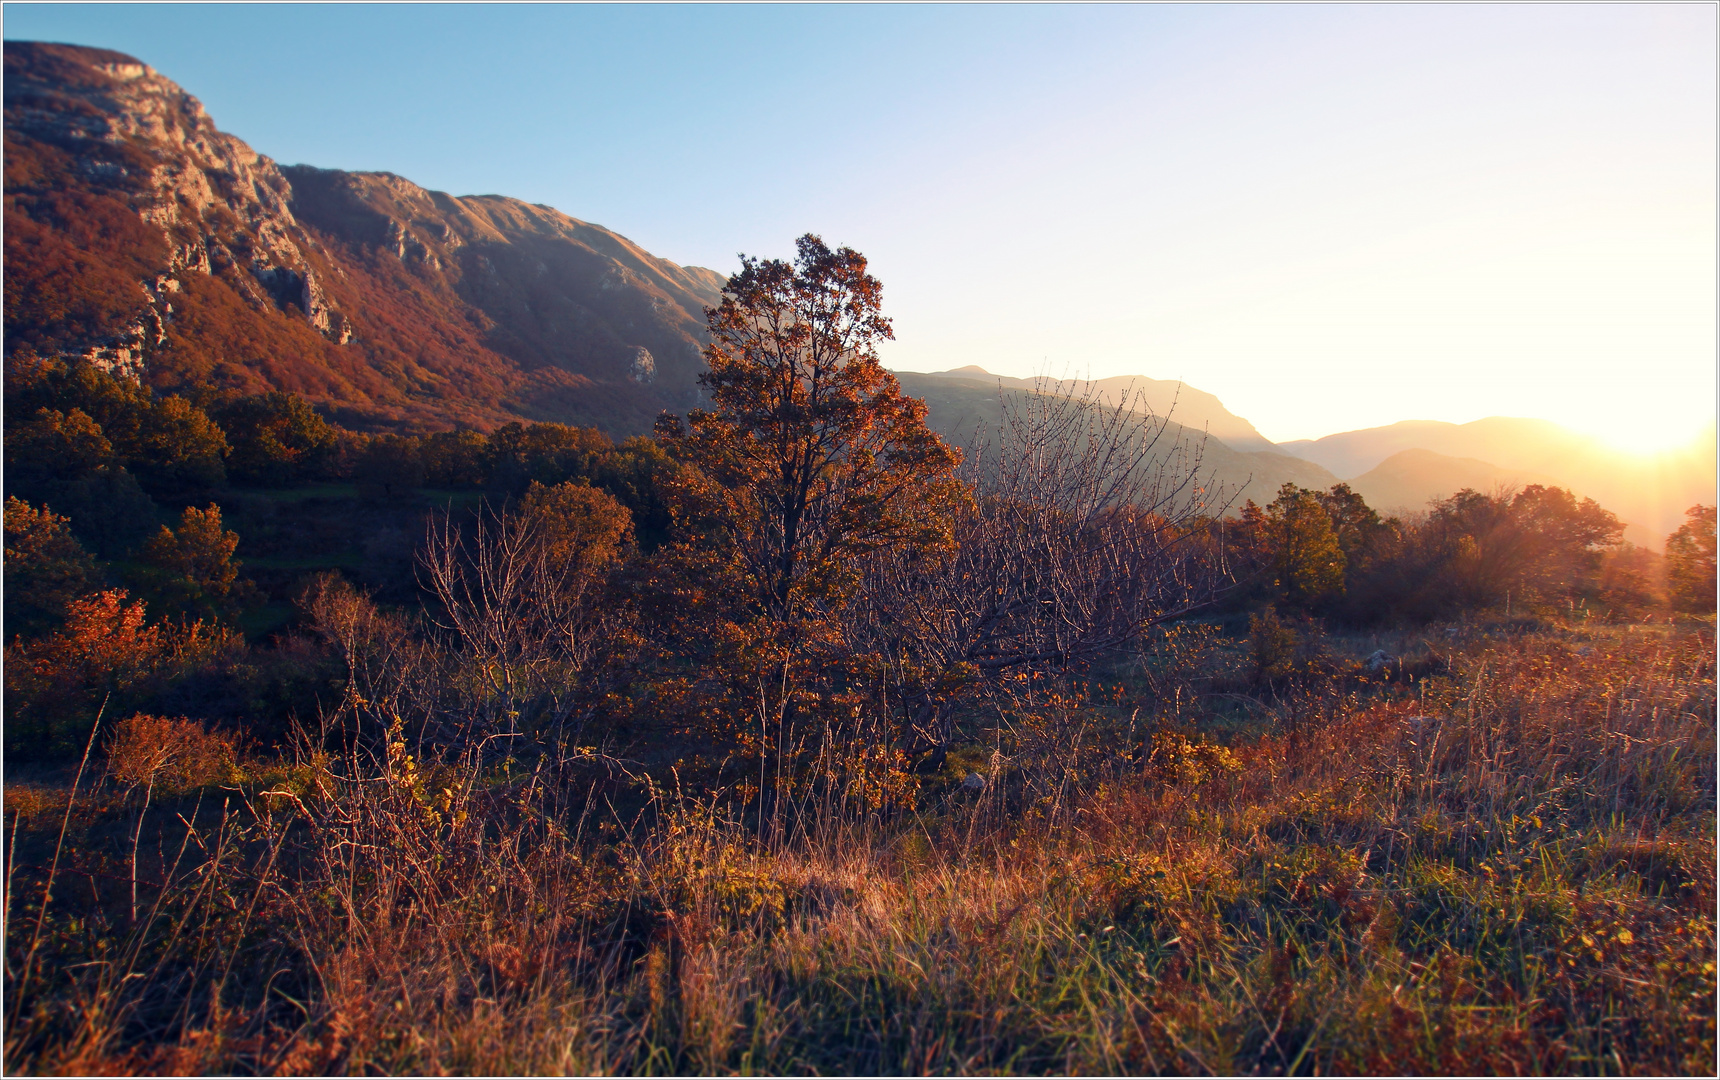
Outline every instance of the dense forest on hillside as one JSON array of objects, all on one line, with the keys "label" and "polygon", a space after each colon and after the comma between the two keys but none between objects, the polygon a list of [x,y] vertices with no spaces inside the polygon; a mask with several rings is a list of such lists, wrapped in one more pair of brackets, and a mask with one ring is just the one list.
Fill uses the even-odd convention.
[{"label": "dense forest on hillside", "polygon": [[1000,390],[996,423],[959,448],[937,437],[874,352],[891,331],[863,257],[804,236],[793,261],[748,260],[710,313],[701,407],[618,443],[596,429],[528,422],[405,435],[356,432],[294,392],[156,386],[44,349],[9,350],[5,373],[6,1062],[18,1072],[1691,1072],[1713,1067],[1715,508],[1696,506],[1661,555],[1625,544],[1616,516],[1559,488],[1460,492],[1411,517],[1382,517],[1344,484],[1236,505],[1160,418],[1127,402]]}]

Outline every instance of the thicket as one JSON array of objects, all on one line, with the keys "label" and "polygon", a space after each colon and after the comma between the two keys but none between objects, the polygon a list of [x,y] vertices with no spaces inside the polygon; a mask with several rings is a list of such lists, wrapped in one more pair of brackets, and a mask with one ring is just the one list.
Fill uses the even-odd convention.
[{"label": "thicket", "polygon": [[[1005,400],[1001,424],[958,451],[936,438],[875,357],[891,330],[863,257],[803,237],[795,261],[747,260],[710,319],[706,407],[623,444],[560,424],[370,438],[338,429],[293,396],[167,398],[84,367],[17,357],[7,367],[6,556],[7,1066],[17,1071],[1298,1072],[1691,1071],[1714,1056],[1714,517],[1699,506],[1659,562],[1622,544],[1616,518],[1564,491],[1462,492],[1412,520],[1382,519],[1349,489],[1295,489],[1228,516],[1164,421],[1129,406],[1034,396]],[[392,591],[363,588],[328,567],[294,572],[290,622],[246,641],[246,613],[264,602],[222,510],[316,548],[343,499],[420,531],[376,556],[406,569]],[[139,528],[88,498],[97,486],[144,509]]]}]

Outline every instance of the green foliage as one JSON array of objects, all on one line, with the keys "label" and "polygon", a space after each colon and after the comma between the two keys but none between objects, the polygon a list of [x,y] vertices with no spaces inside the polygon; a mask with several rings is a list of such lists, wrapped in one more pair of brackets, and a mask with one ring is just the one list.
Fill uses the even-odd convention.
[{"label": "green foliage", "polygon": [[119,466],[103,465],[82,479],[55,484],[50,496],[52,506],[69,516],[73,532],[100,557],[111,560],[120,559],[132,552],[158,522],[159,508],[129,471]]},{"label": "green foliage", "polygon": [[533,483],[554,486],[572,480],[592,477],[600,461],[613,450],[613,441],[596,429],[549,423],[526,425],[511,423],[494,430],[488,438],[484,458],[487,485],[498,492],[520,495]]},{"label": "green foliage", "polygon": [[488,439],[479,432],[463,429],[424,435],[419,442],[419,454],[426,485],[441,488],[479,488],[485,486],[488,476],[487,455]]},{"label": "green foliage", "polygon": [[138,556],[139,574],[149,599],[161,609],[182,617],[235,624],[243,610],[258,599],[254,584],[238,577],[239,565],[232,557],[239,540],[237,533],[223,530],[220,509],[212,504],[207,509],[185,508],[177,530],[162,526],[159,532],[144,544]]},{"label": "green foliage", "polygon": [[[85,363],[45,362],[27,355],[10,358],[7,371],[8,473],[16,467],[21,478],[42,498],[49,487],[83,481],[99,466],[123,468],[137,476],[142,486],[158,497],[175,499],[206,491],[224,481],[227,444],[221,429],[200,409],[180,397],[157,397],[140,385]],[[15,452],[12,448],[14,428],[21,443]],[[56,465],[54,452],[64,455]]]},{"label": "green foliage", "polygon": [[392,435],[381,435],[369,439],[360,452],[354,466],[353,475],[362,497],[387,500],[402,500],[424,483],[424,470],[417,439]]},{"label": "green foliage", "polygon": [[1678,610],[1700,613],[1709,613],[1715,610],[1716,582],[1716,507],[1697,505],[1686,510],[1687,521],[1667,539],[1666,551],[1667,571],[1672,599]]},{"label": "green foliage", "polygon": [[[1346,555],[1331,513],[1319,494],[1286,483],[1265,512],[1265,527],[1273,548],[1273,578],[1287,604],[1304,611],[1343,591]],[[1366,506],[1346,488],[1341,496],[1333,492],[1340,513],[1358,514]],[[1345,520],[1343,526],[1357,544],[1364,524]]]},{"label": "green foliage", "polygon": [[631,513],[641,550],[648,553],[656,550],[669,539],[672,524],[667,492],[679,469],[678,464],[657,441],[643,436],[628,439],[598,463],[593,481],[616,497]]},{"label": "green foliage", "polygon": [[166,499],[185,498],[211,489],[225,480],[224,459],[229,449],[222,430],[204,412],[178,396],[156,399],[139,414],[134,435],[115,445],[125,465],[137,474],[144,488]]},{"label": "green foliage", "polygon": [[234,479],[246,483],[276,487],[322,479],[337,447],[337,432],[299,395],[277,390],[266,394],[228,397],[214,410],[214,418],[220,425],[231,448],[226,467]]},{"label": "green foliage", "polygon": [[96,589],[101,579],[96,563],[68,528],[68,519],[14,497],[7,497],[4,514],[5,547],[4,552],[4,636],[8,639],[19,635],[34,636],[62,624],[70,602]]},{"label": "green foliage", "polygon": [[1267,683],[1291,674],[1300,642],[1297,633],[1282,621],[1273,606],[1269,605],[1262,610],[1249,616],[1248,642],[1255,680],[1260,683]]},{"label": "green foliage", "polygon": [[43,407],[25,423],[7,426],[5,440],[7,481],[17,489],[40,499],[62,484],[86,479],[99,467],[114,463],[113,448],[97,423],[82,411],[74,408],[68,414]]},{"label": "green foliage", "polygon": [[1384,520],[1347,484],[1341,483],[1324,492],[1309,492],[1329,516],[1333,533],[1343,554],[1346,568],[1365,559],[1384,536],[1389,533],[1395,523]]}]

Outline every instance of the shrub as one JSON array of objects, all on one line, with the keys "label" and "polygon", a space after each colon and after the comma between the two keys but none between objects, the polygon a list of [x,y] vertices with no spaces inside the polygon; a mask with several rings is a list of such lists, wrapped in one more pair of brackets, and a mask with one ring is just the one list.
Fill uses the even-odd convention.
[{"label": "shrub", "polygon": [[125,590],[110,590],[70,602],[62,629],[36,642],[17,641],[6,648],[4,669],[7,747],[50,757],[75,753],[103,702],[116,713],[136,708],[173,679],[205,663],[234,644],[234,635],[204,623],[147,623],[145,602],[132,600]]},{"label": "shrub", "polygon": [[299,395],[278,391],[257,395],[231,397],[215,409],[215,416],[225,433],[231,449],[227,465],[233,479],[261,485],[283,485],[321,478],[331,461],[337,444],[337,432]]},{"label": "shrub", "polygon": [[232,736],[207,731],[202,723],[184,717],[172,718],[139,713],[117,724],[105,744],[108,774],[129,787],[149,787],[168,795],[213,785],[230,779],[235,765],[235,748]]}]

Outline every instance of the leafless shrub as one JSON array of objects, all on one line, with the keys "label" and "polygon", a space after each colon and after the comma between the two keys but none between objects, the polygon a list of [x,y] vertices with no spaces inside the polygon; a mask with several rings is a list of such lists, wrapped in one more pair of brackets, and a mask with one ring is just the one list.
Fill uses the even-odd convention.
[{"label": "leafless shrub", "polygon": [[324,724],[346,732],[349,738],[374,737],[391,728],[402,729],[411,721],[421,735],[436,718],[443,693],[439,655],[416,631],[409,617],[378,608],[368,597],[334,574],[317,577],[300,599],[314,633],[342,659],[347,672],[340,700],[324,710]]},{"label": "leafless shrub", "polygon": [[131,788],[155,788],[168,792],[191,790],[227,780],[234,763],[235,748],[232,736],[208,731],[196,720],[139,714],[118,723],[106,744],[108,772],[117,780]]},{"label": "leafless shrub", "polygon": [[1223,576],[1201,550],[1206,519],[1223,501],[1201,478],[1201,446],[1132,398],[1107,407],[1090,394],[1080,399],[1042,393],[1003,397],[999,429],[978,435],[961,468],[975,498],[959,513],[952,547],[934,555],[913,551],[886,553],[871,563],[855,636],[888,661],[886,674],[911,729],[912,753],[948,750],[955,711],[973,692],[999,689],[1026,672],[1066,672],[1212,599]]},{"label": "leafless shrub", "polygon": [[[535,488],[521,509],[480,509],[465,530],[448,514],[433,525],[419,562],[439,605],[436,619],[464,711],[483,735],[512,737],[526,730],[563,730],[581,702],[582,677],[600,644],[614,644],[615,612],[594,602],[623,543],[631,540],[631,525],[621,508],[565,506],[551,488],[534,503]],[[582,510],[585,523],[596,523],[582,531],[577,527]],[[604,509],[622,515],[605,521]]]}]

